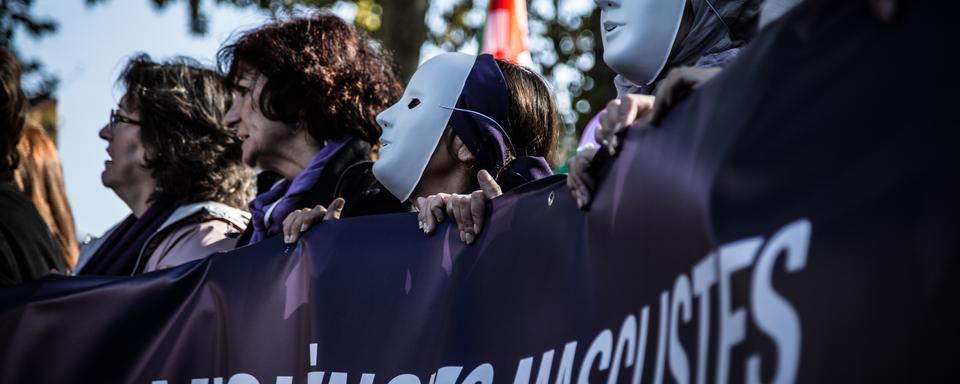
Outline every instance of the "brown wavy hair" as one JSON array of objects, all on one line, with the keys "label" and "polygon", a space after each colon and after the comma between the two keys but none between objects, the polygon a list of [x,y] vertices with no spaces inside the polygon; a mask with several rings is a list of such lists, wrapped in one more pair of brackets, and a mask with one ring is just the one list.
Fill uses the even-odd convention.
[{"label": "brown wavy hair", "polygon": [[218,64],[230,84],[234,84],[246,73],[254,71],[265,77],[266,81],[258,103],[266,118],[291,124],[304,122],[310,135],[319,142],[350,136],[358,137],[372,144],[377,144],[382,131],[376,122],[376,115],[401,97],[402,87],[393,70],[391,57],[380,44],[332,13],[322,11],[308,16],[275,21],[243,33],[231,43],[222,47],[218,53]]},{"label": "brown wavy hair", "polygon": [[29,197],[48,226],[62,253],[67,266],[71,271],[76,264],[79,250],[73,215],[67,199],[61,162],[54,143],[46,134],[40,126],[28,122],[17,147],[20,157],[20,163],[14,174],[14,182],[23,193]]},{"label": "brown wavy hair", "polygon": [[518,152],[515,156],[537,156],[544,157],[553,168],[558,162],[556,151],[560,127],[560,120],[556,103],[552,92],[544,79],[530,69],[507,61],[497,59],[496,61],[504,77],[510,97],[508,116],[511,129],[508,133]]},{"label": "brown wavy hair", "polygon": [[140,137],[146,149],[145,167],[150,170],[158,186],[149,200],[170,199],[179,203],[188,203],[210,200],[243,209],[252,197],[254,173],[241,163],[241,141],[221,122],[231,100],[230,91],[217,71],[206,68],[190,58],[178,58],[162,63],[154,62],[148,55],[142,54],[131,59],[120,76],[120,81],[126,90],[123,103],[140,114]]},{"label": "brown wavy hair", "polygon": [[23,129],[28,104],[27,99],[21,88],[21,67],[18,61],[11,51],[5,47],[0,46],[0,172],[16,170],[18,159],[16,147]]}]

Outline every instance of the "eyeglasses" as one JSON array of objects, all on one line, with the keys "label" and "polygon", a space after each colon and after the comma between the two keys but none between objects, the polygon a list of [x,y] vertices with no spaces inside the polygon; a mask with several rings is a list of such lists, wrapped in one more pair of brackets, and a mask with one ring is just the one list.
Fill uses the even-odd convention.
[{"label": "eyeglasses", "polygon": [[141,125],[141,122],[121,115],[117,109],[112,109],[110,113],[110,118],[109,122],[112,127],[118,123],[125,123],[135,125]]}]

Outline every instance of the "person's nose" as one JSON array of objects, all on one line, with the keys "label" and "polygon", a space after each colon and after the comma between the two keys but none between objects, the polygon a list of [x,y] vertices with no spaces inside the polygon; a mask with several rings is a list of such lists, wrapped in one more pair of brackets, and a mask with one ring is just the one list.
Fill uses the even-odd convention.
[{"label": "person's nose", "polygon": [[230,107],[225,114],[222,121],[223,125],[228,128],[233,129],[237,131],[237,135],[240,136],[239,128],[240,124],[239,123],[241,119],[239,111],[241,102],[240,98],[235,97],[233,102]]},{"label": "person's nose", "polygon": [[378,114],[376,120],[378,124],[384,132],[393,127],[393,107],[391,107]]},{"label": "person's nose", "polygon": [[112,137],[112,128],[110,123],[107,123],[99,130],[98,135],[102,140],[109,141]]}]

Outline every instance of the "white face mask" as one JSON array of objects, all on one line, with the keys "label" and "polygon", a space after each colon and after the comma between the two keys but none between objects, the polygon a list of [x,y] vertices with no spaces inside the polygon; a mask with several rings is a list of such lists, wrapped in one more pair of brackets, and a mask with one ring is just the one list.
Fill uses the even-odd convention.
[{"label": "white face mask", "polygon": [[639,85],[651,84],[659,75],[666,65],[679,29],[687,0],[595,0],[597,7],[601,9],[602,38],[604,49],[603,61],[619,74]]},{"label": "white face mask", "polygon": [[415,73],[406,88],[403,97],[396,103],[378,115],[377,121],[383,130],[379,158],[372,168],[375,177],[395,196],[402,201],[406,201],[417,185],[439,142],[444,133],[468,76],[476,60],[476,56],[459,53],[445,53],[432,58],[423,64]]}]

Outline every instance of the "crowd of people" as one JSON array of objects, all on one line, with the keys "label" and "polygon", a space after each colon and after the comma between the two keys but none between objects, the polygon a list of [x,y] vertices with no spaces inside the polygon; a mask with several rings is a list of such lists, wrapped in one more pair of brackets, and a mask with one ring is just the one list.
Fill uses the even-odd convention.
[{"label": "crowd of people", "polygon": [[219,50],[217,68],[208,68],[187,57],[161,61],[142,54],[130,58],[118,80],[125,92],[98,135],[109,144],[102,180],[131,210],[131,214],[100,237],[79,247],[64,190],[62,172],[52,141],[24,120],[27,102],[20,87],[20,66],[9,50],[0,48],[0,228],[0,285],[20,284],[50,274],[130,276],[168,268],[277,236],[293,244],[307,228],[338,218],[417,211],[421,230],[430,235],[443,220],[453,220],[464,243],[471,243],[482,233],[486,202],[522,184],[548,176],[564,164],[569,171],[568,185],[580,208],[587,210],[595,183],[589,169],[598,157],[615,156],[623,131],[641,118],[659,122],[678,101],[734,60],[755,33],[798,1],[782,0],[681,0],[649,2],[598,0],[605,63],[618,74],[613,80],[619,93],[589,124],[576,154],[563,162],[557,148],[560,123],[555,95],[544,78],[529,68],[487,55],[445,53],[425,61],[404,88],[395,73],[390,51],[346,21],[328,12],[274,20],[238,35]]}]

